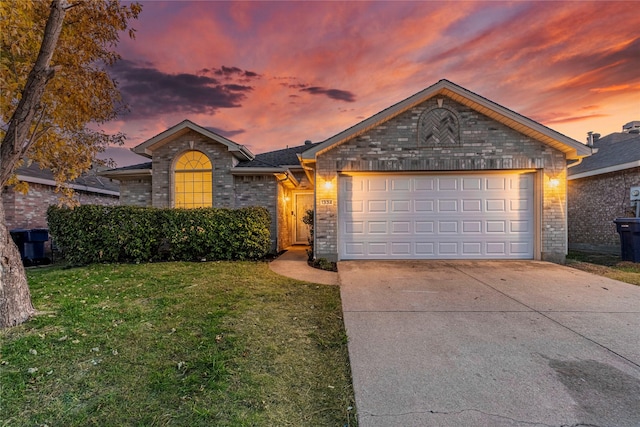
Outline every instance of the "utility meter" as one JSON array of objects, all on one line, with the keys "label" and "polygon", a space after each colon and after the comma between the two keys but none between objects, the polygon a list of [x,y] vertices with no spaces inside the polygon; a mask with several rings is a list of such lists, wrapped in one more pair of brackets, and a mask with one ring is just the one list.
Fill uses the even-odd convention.
[{"label": "utility meter", "polygon": [[640,186],[635,186],[630,188],[630,193],[631,207],[635,207],[635,212],[636,218],[640,218]]}]

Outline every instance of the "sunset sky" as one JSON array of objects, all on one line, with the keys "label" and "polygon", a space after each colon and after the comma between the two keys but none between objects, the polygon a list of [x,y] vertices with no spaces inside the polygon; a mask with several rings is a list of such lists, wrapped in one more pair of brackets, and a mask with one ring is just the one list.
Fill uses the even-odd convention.
[{"label": "sunset sky", "polygon": [[303,144],[304,140],[322,141],[444,78],[584,143],[587,130],[605,134],[620,131],[624,123],[640,119],[640,16],[636,2],[339,2],[283,2],[143,1],[143,10],[138,20],[132,23],[138,34],[133,41],[123,36],[118,49],[124,59],[112,71],[131,110],[128,115],[104,128],[109,131],[125,131],[130,148],[187,118],[249,148],[255,153]]}]

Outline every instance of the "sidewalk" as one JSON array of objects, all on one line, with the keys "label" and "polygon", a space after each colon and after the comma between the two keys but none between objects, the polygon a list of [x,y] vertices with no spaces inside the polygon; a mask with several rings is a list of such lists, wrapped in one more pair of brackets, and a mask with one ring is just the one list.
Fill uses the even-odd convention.
[{"label": "sidewalk", "polygon": [[286,252],[282,254],[274,260],[269,263],[269,266],[272,271],[283,276],[314,283],[329,285],[338,285],[338,273],[312,268],[307,263],[308,256],[306,252],[307,246],[300,245],[287,248]]}]

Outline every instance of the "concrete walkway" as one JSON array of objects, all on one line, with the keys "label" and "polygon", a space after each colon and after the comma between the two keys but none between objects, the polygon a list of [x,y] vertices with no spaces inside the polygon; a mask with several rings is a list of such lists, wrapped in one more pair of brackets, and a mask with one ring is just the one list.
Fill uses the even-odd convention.
[{"label": "concrete walkway", "polygon": [[338,273],[312,268],[307,263],[308,256],[306,250],[309,246],[297,245],[290,247],[282,254],[274,260],[270,262],[269,266],[271,270],[278,274],[288,277],[313,283],[332,285],[338,285]]}]

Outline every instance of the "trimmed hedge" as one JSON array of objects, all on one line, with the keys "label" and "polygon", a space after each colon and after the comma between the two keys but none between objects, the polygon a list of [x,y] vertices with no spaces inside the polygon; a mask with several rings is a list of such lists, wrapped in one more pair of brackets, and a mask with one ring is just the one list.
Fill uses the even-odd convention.
[{"label": "trimmed hedge", "polygon": [[196,209],[166,209],[120,206],[83,205],[73,208],[50,206],[47,212],[49,231],[58,247],[70,263],[81,265],[102,262],[142,262],[172,260],[186,261],[203,260],[242,260],[263,258],[270,251],[270,215],[266,208],[258,207],[235,209],[204,208]]}]

